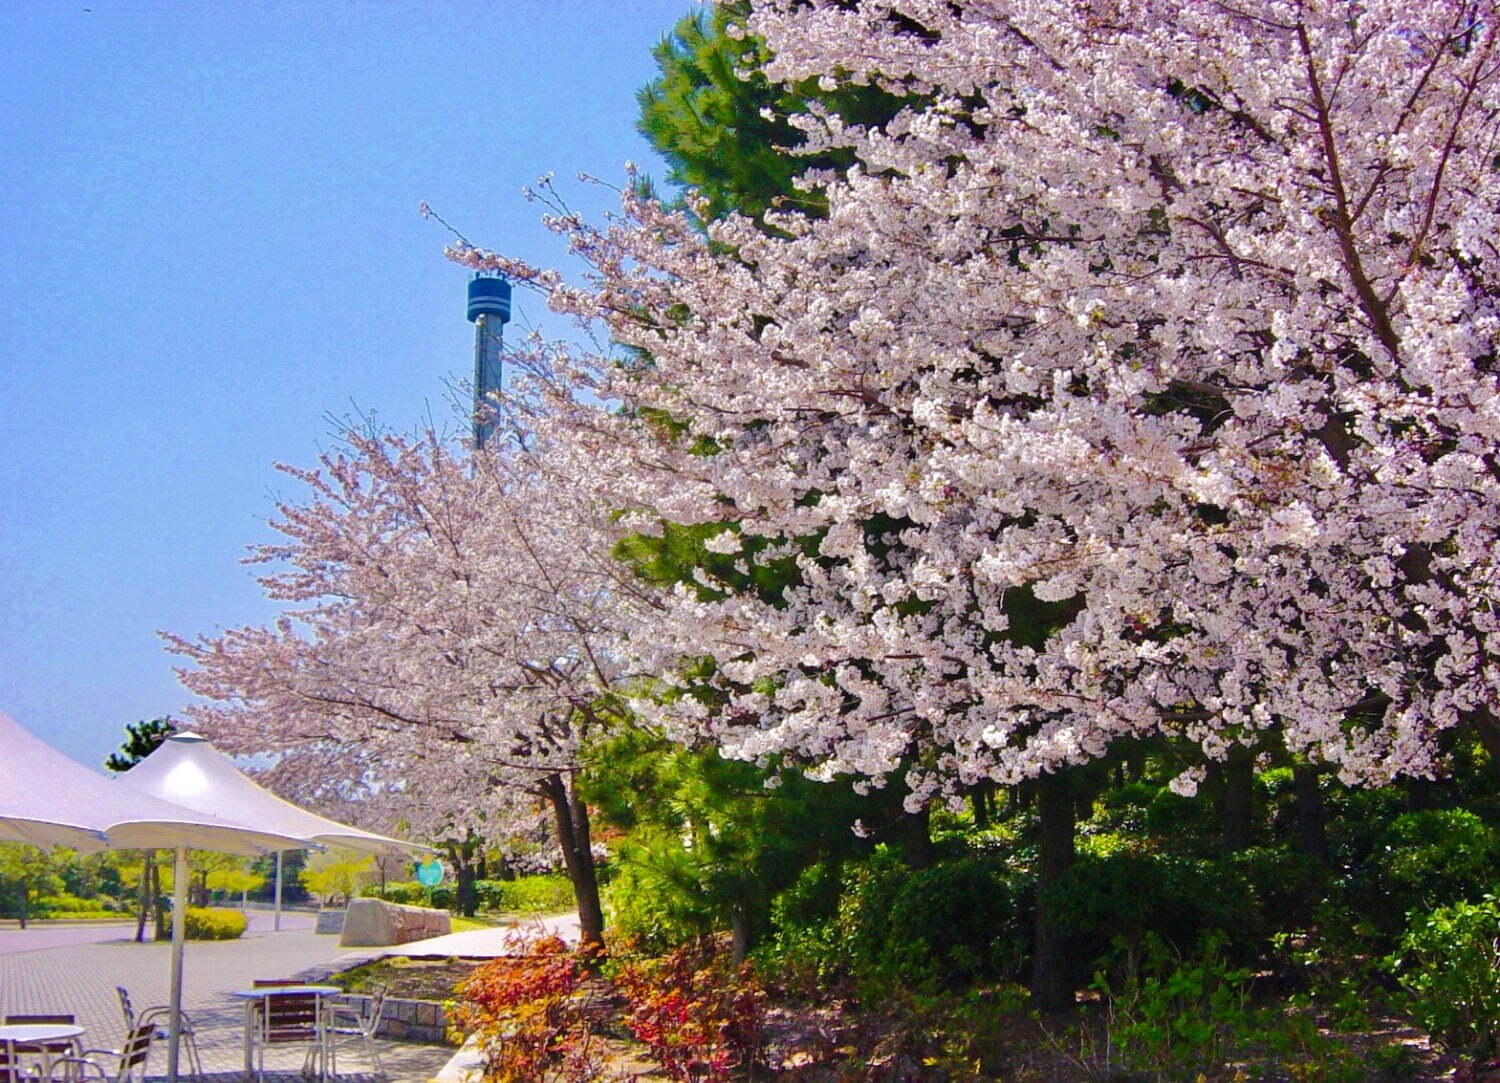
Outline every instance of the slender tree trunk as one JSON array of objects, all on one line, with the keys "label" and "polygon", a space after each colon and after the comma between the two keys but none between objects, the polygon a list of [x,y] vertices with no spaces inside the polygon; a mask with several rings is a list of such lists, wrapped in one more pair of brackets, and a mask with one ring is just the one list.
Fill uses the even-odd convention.
[{"label": "slender tree trunk", "polygon": [[151,901],[153,897],[152,890],[152,873],[154,865],[154,852],[145,850],[143,861],[140,889],[139,907],[135,937],[135,942],[142,943],[145,939],[145,929],[150,910]]},{"label": "slender tree trunk", "polygon": [[1034,1007],[1045,1013],[1063,1011],[1073,1006],[1072,967],[1066,932],[1050,911],[1046,898],[1048,888],[1057,882],[1072,865],[1075,857],[1074,836],[1075,828],[1074,805],[1067,771],[1060,771],[1039,777],[1035,790],[1039,819],[1040,837],[1034,965],[1031,994]]},{"label": "slender tree trunk", "polygon": [[736,967],[746,961],[752,942],[751,922],[748,907],[743,904],[737,904],[731,908],[732,962]]},{"label": "slender tree trunk", "polygon": [[1251,750],[1242,746],[1234,746],[1222,767],[1223,788],[1221,798],[1221,848],[1225,854],[1237,853],[1249,848],[1253,841],[1253,795],[1254,779],[1253,770],[1254,758]]},{"label": "slender tree trunk", "polygon": [[1326,809],[1320,790],[1317,770],[1310,764],[1300,763],[1293,766],[1294,793],[1297,805],[1298,846],[1301,851],[1326,865],[1331,861],[1326,828]]},{"label": "slender tree trunk", "polygon": [[23,930],[28,927],[29,905],[29,901],[30,889],[23,884],[20,890],[19,928]]},{"label": "slender tree trunk", "polygon": [[586,807],[579,795],[573,778],[555,775],[543,780],[542,790],[553,807],[558,840],[562,849],[566,868],[579,910],[581,948],[602,952],[604,924],[596,869],[592,855],[590,825]]}]

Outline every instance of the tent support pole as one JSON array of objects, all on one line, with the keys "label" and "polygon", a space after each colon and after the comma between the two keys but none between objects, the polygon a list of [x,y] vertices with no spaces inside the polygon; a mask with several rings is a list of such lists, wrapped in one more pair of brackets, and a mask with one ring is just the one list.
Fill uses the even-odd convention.
[{"label": "tent support pole", "polygon": [[178,1076],[185,931],[185,912],[189,871],[186,846],[177,846],[175,854],[173,885],[171,966],[167,1075],[170,1083],[177,1083]]},{"label": "tent support pole", "polygon": [[283,852],[278,850],[275,856],[275,885],[273,931],[279,932],[281,928],[282,898]]}]

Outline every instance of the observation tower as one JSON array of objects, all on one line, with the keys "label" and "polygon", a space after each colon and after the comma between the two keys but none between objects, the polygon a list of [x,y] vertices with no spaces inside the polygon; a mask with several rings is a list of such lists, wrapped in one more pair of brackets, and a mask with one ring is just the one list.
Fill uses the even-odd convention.
[{"label": "observation tower", "polygon": [[501,387],[502,371],[503,326],[511,317],[512,288],[504,277],[480,272],[468,282],[467,301],[467,318],[475,324],[475,353],[473,388],[473,438],[476,450],[483,448],[492,434],[494,403],[490,396]]}]

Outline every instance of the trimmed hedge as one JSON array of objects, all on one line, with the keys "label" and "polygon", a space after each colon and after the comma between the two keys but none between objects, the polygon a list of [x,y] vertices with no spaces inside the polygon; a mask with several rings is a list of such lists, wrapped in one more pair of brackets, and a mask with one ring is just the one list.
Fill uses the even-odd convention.
[{"label": "trimmed hedge", "polygon": [[247,923],[245,916],[238,911],[230,910],[189,907],[184,911],[185,937],[191,940],[225,940],[238,938],[244,933]]}]

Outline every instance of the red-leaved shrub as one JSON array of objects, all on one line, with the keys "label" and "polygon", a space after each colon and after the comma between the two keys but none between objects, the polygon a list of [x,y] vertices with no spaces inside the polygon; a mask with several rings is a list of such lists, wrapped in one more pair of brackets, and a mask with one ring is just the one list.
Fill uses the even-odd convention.
[{"label": "red-leaved shrub", "polygon": [[615,985],[629,1003],[624,1022],[638,1040],[645,1044],[670,1078],[685,1083],[722,1083],[737,1069],[749,1069],[761,1057],[766,994],[748,965],[736,968],[720,957],[713,957],[689,946],[658,959],[623,963],[615,974]]},{"label": "red-leaved shrub", "polygon": [[586,976],[581,960],[557,937],[532,940],[518,936],[507,944],[516,954],[499,957],[479,966],[458,988],[459,1001],[454,1012],[454,1029],[465,1037],[477,1035],[484,1060],[484,1083],[585,1083],[600,1078],[602,1072],[596,1043],[591,1033],[586,1014],[588,996],[582,985]]}]

